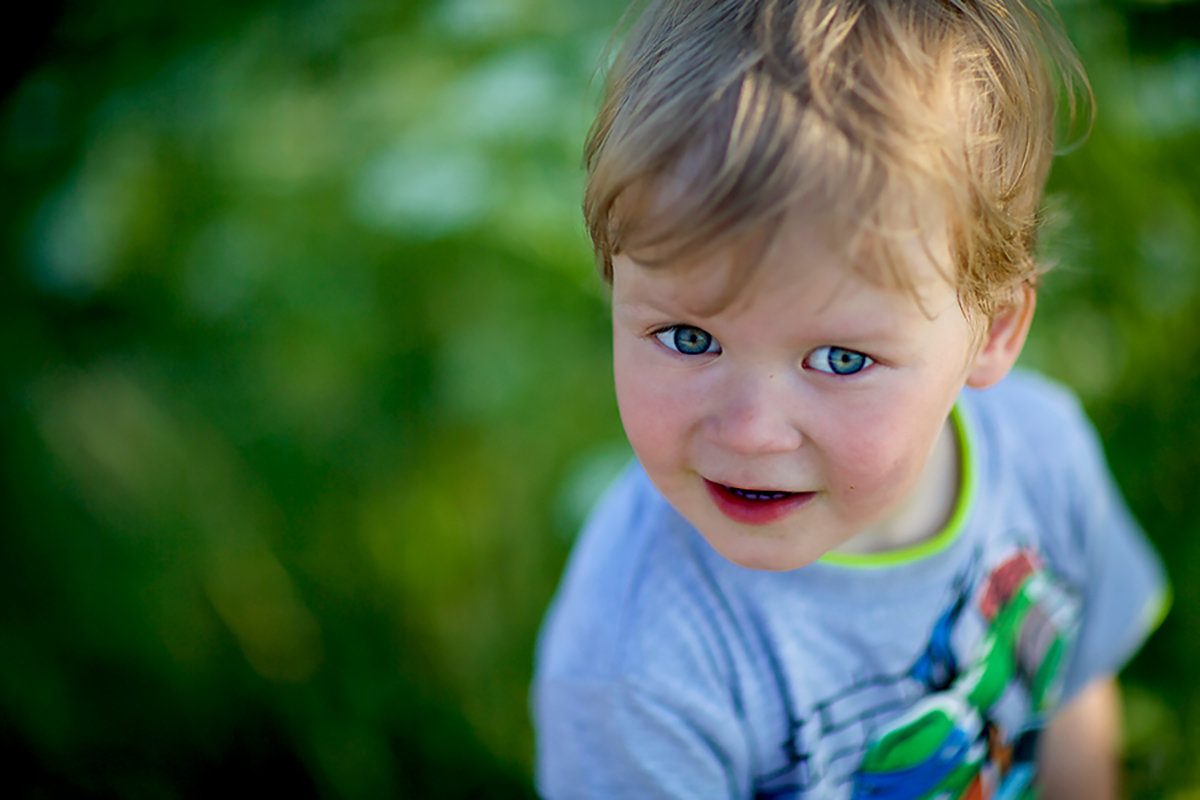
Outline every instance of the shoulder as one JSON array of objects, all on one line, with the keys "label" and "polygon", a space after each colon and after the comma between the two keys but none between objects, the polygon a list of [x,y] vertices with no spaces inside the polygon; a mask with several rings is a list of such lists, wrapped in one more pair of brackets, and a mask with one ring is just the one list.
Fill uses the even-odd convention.
[{"label": "shoulder", "polygon": [[1010,520],[1020,519],[1023,511],[1032,515],[1030,521],[1045,545],[1067,562],[1077,559],[1095,532],[1084,520],[1095,515],[1091,510],[1099,499],[1111,497],[1112,504],[1120,504],[1099,439],[1074,392],[1048,378],[1028,371],[1017,371],[995,386],[985,390],[964,392],[963,403],[978,434],[977,440],[988,493],[1001,504],[996,510]]},{"label": "shoulder", "polygon": [[537,783],[542,796],[617,797],[686,797],[745,796],[749,762],[727,645],[729,618],[722,611],[721,591],[706,569],[704,550],[693,530],[673,511],[635,463],[619,478],[599,503],[576,544],[539,638],[531,700],[537,739]]},{"label": "shoulder", "polygon": [[537,680],[568,678],[574,680],[632,682],[653,680],[658,673],[676,673],[674,660],[703,658],[707,630],[714,622],[707,610],[717,602],[711,596],[718,591],[706,571],[699,545],[690,528],[665,501],[635,462],[615,481],[596,506],[575,545],[540,635],[537,656]]},{"label": "shoulder", "polygon": [[978,432],[980,441],[992,468],[1003,474],[1014,473],[1035,488],[1049,489],[1061,481],[1106,469],[1103,453],[1095,431],[1076,395],[1068,388],[1039,374],[1018,370],[988,390],[965,390],[961,401]]},{"label": "shoulder", "polygon": [[1010,375],[993,387],[985,390],[965,390],[964,399],[989,433],[1021,438],[1030,443],[1059,440],[1066,436],[1077,435],[1081,427],[1090,428],[1078,399],[1070,389],[1042,375],[1024,370],[1014,370]]}]

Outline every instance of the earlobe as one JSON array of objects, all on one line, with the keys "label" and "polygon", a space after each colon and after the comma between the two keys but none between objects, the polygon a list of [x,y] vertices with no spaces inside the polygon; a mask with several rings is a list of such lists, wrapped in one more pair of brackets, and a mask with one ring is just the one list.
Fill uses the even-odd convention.
[{"label": "earlobe", "polygon": [[975,356],[966,381],[967,386],[979,389],[988,387],[1000,381],[1010,370],[1019,356],[1030,328],[1036,303],[1036,291],[1032,285],[1024,284],[1014,301],[997,312],[991,321],[981,346]]}]

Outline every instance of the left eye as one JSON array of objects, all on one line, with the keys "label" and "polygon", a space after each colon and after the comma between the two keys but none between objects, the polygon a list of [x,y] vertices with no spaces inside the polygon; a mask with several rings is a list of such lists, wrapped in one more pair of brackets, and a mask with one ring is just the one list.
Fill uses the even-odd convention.
[{"label": "left eye", "polygon": [[818,348],[811,353],[806,360],[807,366],[822,372],[838,375],[849,375],[857,373],[874,363],[873,359],[862,353],[834,346],[824,346]]},{"label": "left eye", "polygon": [[665,346],[674,351],[686,355],[695,355],[721,352],[720,345],[712,335],[702,329],[688,325],[676,325],[655,332],[654,336]]}]

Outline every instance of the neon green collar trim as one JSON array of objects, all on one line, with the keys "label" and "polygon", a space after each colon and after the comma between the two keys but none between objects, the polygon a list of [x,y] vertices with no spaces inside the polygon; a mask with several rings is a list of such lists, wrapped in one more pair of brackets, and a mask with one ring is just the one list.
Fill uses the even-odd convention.
[{"label": "neon green collar trim", "polygon": [[975,501],[977,471],[970,427],[965,419],[966,413],[960,403],[956,403],[949,417],[953,423],[959,450],[962,475],[960,490],[955,508],[948,522],[942,530],[932,537],[902,548],[874,553],[842,553],[830,552],[818,559],[819,563],[845,567],[864,568],[893,566],[914,562],[943,550],[956,540],[965,526]]}]

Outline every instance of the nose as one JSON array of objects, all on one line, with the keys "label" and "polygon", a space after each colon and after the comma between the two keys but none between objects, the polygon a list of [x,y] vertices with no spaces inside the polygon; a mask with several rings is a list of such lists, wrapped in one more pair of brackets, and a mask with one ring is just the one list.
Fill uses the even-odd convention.
[{"label": "nose", "polygon": [[743,374],[731,378],[726,385],[717,389],[717,396],[704,421],[704,432],[709,440],[730,451],[746,455],[755,455],[792,452],[802,444],[803,437],[794,414],[796,398],[791,395],[785,381],[775,375],[749,376]]}]

